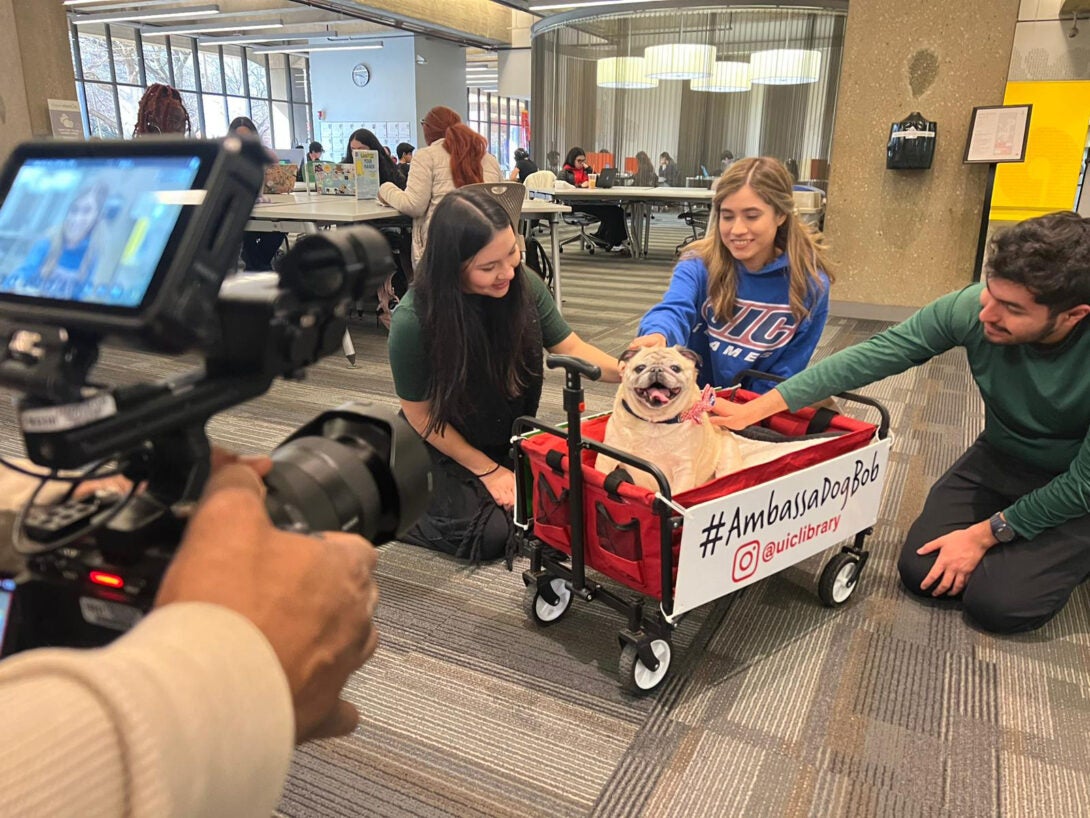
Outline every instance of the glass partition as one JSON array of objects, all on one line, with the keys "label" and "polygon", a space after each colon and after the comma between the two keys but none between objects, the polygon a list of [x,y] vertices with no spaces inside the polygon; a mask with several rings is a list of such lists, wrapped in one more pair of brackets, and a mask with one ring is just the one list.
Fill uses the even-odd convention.
[{"label": "glass partition", "polygon": [[636,12],[570,13],[543,20],[533,27],[532,153],[539,166],[554,168],[572,146],[608,154],[618,169],[634,168],[636,154],[644,150],[657,168],[664,152],[677,162],[673,184],[706,184],[733,158],[767,154],[785,161],[800,180],[825,189],[846,18],[846,4],[833,2],[833,8],[754,6],[688,7]]}]

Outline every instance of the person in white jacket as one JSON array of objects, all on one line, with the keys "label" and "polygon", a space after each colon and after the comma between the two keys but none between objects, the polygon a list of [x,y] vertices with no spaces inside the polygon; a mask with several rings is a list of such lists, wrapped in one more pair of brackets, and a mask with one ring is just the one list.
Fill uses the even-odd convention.
[{"label": "person in white jacket", "polygon": [[[245,464],[222,455],[161,586],[154,609],[133,629],[107,647],[91,650],[49,648],[28,651],[0,661],[0,707],[5,727],[0,749],[0,815],[163,816],[269,816],[278,803],[295,742],[350,733],[359,719],[356,709],[338,697],[348,677],[371,656],[378,642],[372,618],[378,595],[373,575],[377,551],[360,537],[338,532],[312,537],[274,529],[264,508],[262,475],[272,464],[266,457]],[[9,472],[0,476],[0,497],[19,487],[20,476]]]},{"label": "person in white jacket", "polygon": [[463,123],[458,113],[446,106],[436,106],[421,120],[427,146],[413,153],[412,168],[406,188],[402,190],[390,182],[380,185],[379,199],[413,219],[412,261],[415,268],[422,257],[431,214],[438,203],[447,193],[469,184],[502,181],[502,174],[497,158],[487,153],[487,140]]}]

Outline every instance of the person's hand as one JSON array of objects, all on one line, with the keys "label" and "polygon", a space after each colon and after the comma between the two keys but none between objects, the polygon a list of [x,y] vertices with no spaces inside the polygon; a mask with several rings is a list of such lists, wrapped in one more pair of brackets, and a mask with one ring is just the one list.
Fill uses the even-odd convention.
[{"label": "person's hand", "polygon": [[210,602],[238,612],[254,623],[268,639],[286,674],[293,700],[297,742],[350,733],[359,719],[355,708],[338,697],[346,681],[373,653],[379,640],[372,619],[379,593],[372,577],[377,558],[375,549],[359,536],[336,532],[314,537],[274,529],[264,508],[264,486],[257,471],[265,466],[258,460],[257,468],[237,462],[218,467],[213,473],[182,540],[181,546],[165,575],[155,605],[186,601]]},{"label": "person's hand", "polygon": [[777,390],[774,389],[750,401],[738,403],[724,399],[716,400],[708,416],[710,422],[714,425],[736,431],[744,429],[788,408],[782,396]]},{"label": "person's hand", "polygon": [[511,470],[501,466],[494,473],[479,478],[494,500],[501,508],[512,509],[514,505],[515,493],[515,487],[514,474]]},{"label": "person's hand", "polygon": [[583,188],[589,188],[590,184],[588,180],[584,182],[579,184],[578,187]]},{"label": "person's hand", "polygon": [[[956,530],[933,540],[920,547],[916,553],[922,555],[938,552],[934,565],[921,584],[921,591],[931,589],[931,595],[935,597],[946,595],[956,596],[962,593],[970,576],[994,541],[987,522],[964,529]],[[987,530],[986,535],[980,526]]]},{"label": "person's hand", "polygon": [[628,344],[628,349],[633,349],[647,347],[666,347],[666,338],[664,334],[655,332],[635,338]]}]

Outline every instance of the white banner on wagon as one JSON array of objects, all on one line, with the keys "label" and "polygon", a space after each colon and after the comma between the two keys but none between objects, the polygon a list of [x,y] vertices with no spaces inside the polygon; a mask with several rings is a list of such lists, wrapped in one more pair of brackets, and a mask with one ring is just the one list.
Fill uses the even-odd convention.
[{"label": "white banner on wagon", "polygon": [[860,449],[772,481],[689,508],[684,519],[672,618],[762,579],[814,555],[876,523],[888,462],[891,439],[885,438]]}]

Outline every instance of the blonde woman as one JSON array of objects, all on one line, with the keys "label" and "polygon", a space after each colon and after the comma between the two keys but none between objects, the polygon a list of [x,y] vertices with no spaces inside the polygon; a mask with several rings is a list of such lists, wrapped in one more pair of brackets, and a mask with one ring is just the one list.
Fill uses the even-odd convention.
[{"label": "blonde woman", "polygon": [[26,257],[16,270],[10,274],[4,282],[5,289],[26,294],[65,300],[78,299],[91,286],[97,265],[100,261],[102,240],[99,229],[110,188],[102,181],[95,181],[82,188],[70,202],[61,223],[32,245]]},{"label": "blonde woman", "polygon": [[[702,356],[701,383],[720,387],[735,384],[741,371],[751,369],[788,377],[807,367],[827,319],[831,277],[821,237],[795,215],[791,176],[779,161],[767,156],[735,161],[717,183],[706,237],[690,246],[676,267],[669,287],[661,302],[646,313],[632,346],[685,345]],[[762,393],[772,386],[769,381],[757,381],[743,384]]]}]

